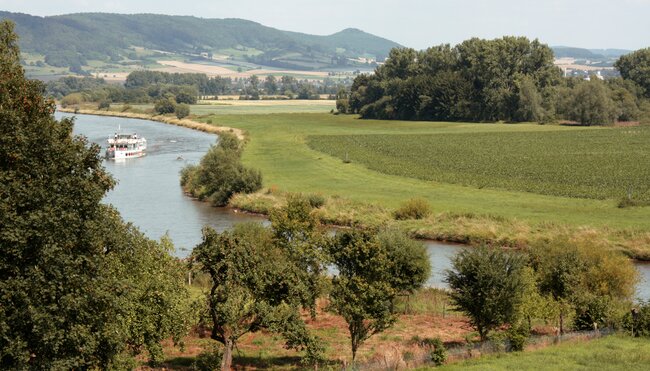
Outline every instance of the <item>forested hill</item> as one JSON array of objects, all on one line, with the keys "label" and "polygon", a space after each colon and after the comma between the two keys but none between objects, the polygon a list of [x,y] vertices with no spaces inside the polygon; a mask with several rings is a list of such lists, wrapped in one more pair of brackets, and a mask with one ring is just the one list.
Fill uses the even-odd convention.
[{"label": "forested hill", "polygon": [[279,30],[250,21],[239,19],[205,19],[187,16],[174,16],[147,14],[125,15],[121,14],[87,13],[42,17],[0,11],[0,19],[9,18],[15,22],[21,49],[25,52],[32,52],[72,60],[76,54],[85,59],[117,59],[125,55],[124,51],[133,46],[176,53],[208,53],[228,55],[258,63],[269,62],[282,64],[283,59],[302,62],[317,61],[336,64],[351,58],[365,57],[383,60],[397,43],[354,29],[347,29],[329,36],[318,36]]}]

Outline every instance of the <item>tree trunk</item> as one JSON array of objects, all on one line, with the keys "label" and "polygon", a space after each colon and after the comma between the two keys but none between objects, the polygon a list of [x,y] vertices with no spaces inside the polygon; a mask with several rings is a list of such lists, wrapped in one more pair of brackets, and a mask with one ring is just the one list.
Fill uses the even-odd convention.
[{"label": "tree trunk", "polygon": [[560,311],[560,335],[563,335],[564,333],[564,315],[563,311]]},{"label": "tree trunk", "polygon": [[224,345],[224,351],[222,359],[221,370],[224,371],[229,371],[231,370],[232,360],[232,353],[234,345],[233,341],[229,339],[226,339],[226,341]]}]

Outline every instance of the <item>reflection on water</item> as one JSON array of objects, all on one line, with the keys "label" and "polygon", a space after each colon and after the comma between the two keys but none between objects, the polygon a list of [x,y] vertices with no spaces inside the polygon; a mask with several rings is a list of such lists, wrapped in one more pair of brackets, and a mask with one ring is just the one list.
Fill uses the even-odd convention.
[{"label": "reflection on water", "polygon": [[[106,196],[105,201],[115,206],[126,221],[132,222],[151,238],[158,239],[167,232],[172,239],[177,249],[176,254],[181,257],[187,256],[193,247],[201,241],[201,228],[206,224],[220,231],[227,229],[237,223],[248,221],[264,221],[264,218],[235,212],[225,209],[211,207],[206,203],[195,201],[183,194],[179,182],[179,171],[188,164],[196,164],[217,139],[215,135],[151,121],[87,115],[77,115],[74,133],[84,135],[91,141],[99,144],[104,151],[107,137],[114,134],[120,126],[124,133],[134,132],[147,139],[148,147],[146,156],[121,162],[105,161],[104,166],[118,181],[118,185]],[[451,267],[450,258],[466,247],[427,241],[426,244],[432,266],[432,274],[427,283],[431,287],[445,288],[444,271]],[[646,300],[650,299],[650,264],[636,264],[643,281],[637,286],[637,296]],[[63,113],[56,113],[57,118],[71,115]]]},{"label": "reflection on water", "polygon": [[[192,248],[201,241],[201,229],[205,224],[222,231],[237,223],[252,220],[262,222],[263,218],[212,207],[205,203],[195,201],[183,194],[179,182],[179,171],[188,164],[196,164],[216,140],[217,136],[185,128],[144,120],[85,115],[76,115],[75,134],[81,134],[102,147],[102,154],[105,149],[107,137],[113,135],[120,127],[123,133],[135,133],[147,139],[148,147],[146,156],[119,162],[111,161],[104,161],[104,165],[119,183],[105,198],[105,202],[114,205],[126,221],[132,222],[149,237],[157,240],[167,232],[176,246],[178,256],[184,257],[188,255]],[[71,115],[65,114],[56,114],[57,118]]]}]

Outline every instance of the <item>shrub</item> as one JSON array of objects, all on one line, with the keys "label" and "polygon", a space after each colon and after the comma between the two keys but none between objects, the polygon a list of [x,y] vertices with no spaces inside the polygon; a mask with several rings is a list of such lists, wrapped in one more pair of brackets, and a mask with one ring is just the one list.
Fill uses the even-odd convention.
[{"label": "shrub", "polygon": [[626,330],[631,332],[632,336],[639,337],[650,337],[650,302],[642,302],[623,317],[623,328]]},{"label": "shrub", "polygon": [[182,119],[186,117],[190,114],[190,106],[187,104],[184,103],[176,105],[175,110],[176,117],[179,119]]},{"label": "shrub", "polygon": [[306,196],[306,197],[309,203],[312,208],[319,208],[325,204],[326,200],[326,199],[323,195],[319,194],[310,194]]},{"label": "shrub", "polygon": [[419,198],[415,198],[409,200],[404,203],[394,212],[394,216],[396,220],[417,219],[423,219],[431,214],[431,209],[429,203],[425,199]]},{"label": "shrub", "polygon": [[98,109],[101,110],[103,109],[108,110],[110,107],[110,102],[106,100],[102,100],[98,105]]},{"label": "shrub", "polygon": [[164,98],[156,101],[154,107],[154,111],[159,114],[163,115],[164,114],[174,113],[176,108],[176,106],[175,102],[170,99],[166,99]]},{"label": "shrub", "polygon": [[437,366],[444,364],[447,359],[447,351],[443,343],[440,338],[431,339],[429,346],[432,348],[429,354],[432,363],[433,363]]},{"label": "shrub", "polygon": [[198,355],[190,368],[195,371],[217,371],[221,369],[222,356],[223,356],[221,349],[217,346],[215,346],[211,349],[203,352]]},{"label": "shrub", "polygon": [[225,206],[234,193],[252,193],[262,188],[262,177],[259,171],[244,167],[241,163],[241,152],[240,143],[235,135],[228,133],[221,133],[219,143],[211,148],[201,160],[199,165],[183,169],[181,173],[181,184],[185,192],[200,199],[207,199],[216,206]]},{"label": "shrub", "polygon": [[507,338],[509,342],[510,346],[510,351],[523,351],[530,335],[530,329],[526,326],[515,326],[510,328],[507,332]]}]

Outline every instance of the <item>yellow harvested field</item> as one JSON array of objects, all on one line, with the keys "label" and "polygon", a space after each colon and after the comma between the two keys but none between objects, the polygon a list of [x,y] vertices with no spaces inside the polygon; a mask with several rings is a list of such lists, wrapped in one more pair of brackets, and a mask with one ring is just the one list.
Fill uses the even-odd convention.
[{"label": "yellow harvested field", "polygon": [[289,75],[294,74],[304,75],[318,77],[324,77],[328,76],[328,72],[320,71],[302,71],[258,69],[241,72],[234,71],[224,67],[219,66],[189,63],[178,61],[171,61],[161,60],[156,62],[167,67],[158,70],[167,72],[190,73],[203,73],[209,76],[236,77],[243,78],[247,78],[254,75],[261,76],[272,74],[285,74]]},{"label": "yellow harvested field", "polygon": [[554,61],[554,64],[564,70],[570,69],[571,70],[593,71],[600,70],[613,70],[615,67],[603,67],[581,64],[575,64],[576,58],[559,58]]},{"label": "yellow harvested field", "polygon": [[312,106],[333,106],[334,102],[331,100],[301,100],[297,99],[285,100],[236,100],[240,96],[226,96],[224,97],[220,96],[218,100],[201,100],[197,103],[201,105],[235,106],[263,107],[270,106],[303,106],[307,105]]}]

